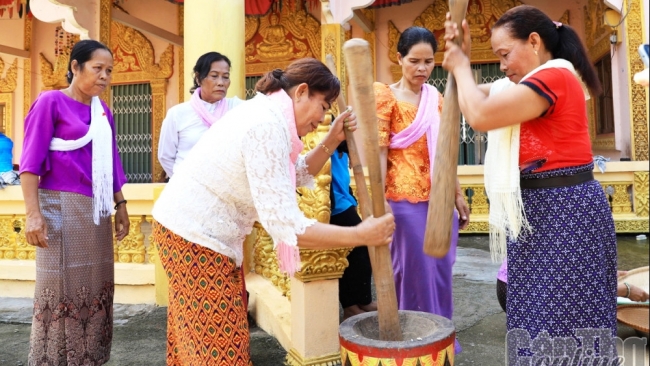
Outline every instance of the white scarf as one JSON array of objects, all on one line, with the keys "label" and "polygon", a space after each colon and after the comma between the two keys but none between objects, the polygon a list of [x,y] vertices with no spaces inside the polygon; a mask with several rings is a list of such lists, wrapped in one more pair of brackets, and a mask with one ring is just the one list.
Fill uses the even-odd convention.
[{"label": "white scarf", "polygon": [[100,217],[105,217],[110,215],[111,211],[113,192],[112,186],[113,182],[112,139],[112,132],[104,109],[98,97],[93,97],[91,103],[91,123],[87,134],[79,139],[73,140],[64,140],[56,137],[51,140],[49,151],[69,151],[78,149],[85,146],[92,140],[92,180],[93,202],[93,219],[95,224],[99,225]]},{"label": "white scarf", "polygon": [[[530,231],[531,228],[526,218],[521,195],[519,162],[520,132],[520,124],[488,131],[488,147],[485,158],[484,171],[485,188],[488,196],[490,206],[489,213],[489,238],[491,255],[494,262],[501,260],[506,254],[507,238],[514,240],[524,231]],[[589,99],[588,91],[571,63],[563,59],[553,59],[538,67],[523,77],[522,81],[543,69],[552,68],[565,68],[573,72],[580,82],[585,93],[585,98]],[[493,83],[490,90],[490,95],[496,94],[514,85],[509,79],[505,78]]]}]

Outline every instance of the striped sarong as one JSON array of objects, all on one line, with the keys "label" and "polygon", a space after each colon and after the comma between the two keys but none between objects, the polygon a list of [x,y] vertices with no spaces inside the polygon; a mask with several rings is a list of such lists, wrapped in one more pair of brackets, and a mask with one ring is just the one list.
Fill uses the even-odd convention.
[{"label": "striped sarong", "polygon": [[28,365],[102,365],[110,359],[113,325],[114,263],[111,217],[102,218],[99,225],[94,225],[92,198],[74,193],[40,189],[39,194],[40,206],[47,225],[48,248],[36,248],[36,276],[33,317],[28,360]]},{"label": "striped sarong", "polygon": [[167,365],[207,365],[230,366],[250,366],[250,337],[248,328],[247,313],[242,297],[242,272],[231,258],[199,245],[186,240],[159,224],[155,223],[153,233],[162,263],[169,281],[169,300],[167,322]]}]

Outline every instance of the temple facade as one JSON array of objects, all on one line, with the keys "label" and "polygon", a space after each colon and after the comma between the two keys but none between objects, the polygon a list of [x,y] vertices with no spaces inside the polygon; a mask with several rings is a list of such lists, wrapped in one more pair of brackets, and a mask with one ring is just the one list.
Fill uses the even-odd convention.
[{"label": "temple facade", "polygon": [[[347,85],[342,52],[343,43],[350,38],[365,38],[373,48],[375,80],[391,84],[402,76],[396,57],[397,41],[402,30],[414,24],[433,30],[443,50],[444,18],[449,6],[445,0],[292,0],[95,0],[0,0],[0,131],[14,141],[13,162],[18,165],[22,151],[24,117],[40,91],[64,88],[70,48],[78,39],[98,39],[111,48],[115,61],[112,85],[102,97],[112,108],[116,122],[120,154],[129,183],[123,188],[131,220],[131,232],[123,241],[113,243],[116,266],[116,303],[166,303],[166,284],[150,234],[152,204],[164,185],[163,171],[156,157],[159,133],[167,108],[189,99],[193,64],[202,53],[215,50],[226,55],[232,62],[229,96],[252,98],[255,84],[264,73],[306,56],[324,60],[327,54],[333,55],[342,84]],[[571,25],[583,38],[603,84],[605,93],[587,102],[593,153],[608,159],[603,173],[597,168],[594,173],[610,199],[618,233],[649,233],[648,177],[648,89],[633,83],[633,75],[645,68],[636,50],[641,43],[648,43],[648,0],[578,0],[569,2],[558,0],[470,0],[467,13],[472,39],[472,62],[477,80],[487,82],[501,77],[498,60],[490,48],[491,25],[508,9],[521,3],[537,6],[555,20]],[[276,337],[288,352],[288,361],[294,365],[330,365],[338,361],[338,279],[347,265],[347,250],[323,251],[301,251],[302,269],[293,279],[279,273],[270,238],[259,225],[247,241],[246,279],[251,298],[249,309],[261,327]],[[0,188],[0,296],[33,297],[35,251],[24,239],[25,210],[20,186]],[[488,233],[488,203],[483,184],[483,162],[488,135],[474,131],[461,119],[458,176],[471,209],[472,221],[464,233]],[[297,199],[306,216],[329,222],[329,164],[319,174],[315,190],[303,190]],[[428,81],[443,92],[447,74],[438,65]],[[327,122],[305,139],[305,149],[311,149],[328,129]],[[436,64],[442,61],[442,52],[436,52]]]}]

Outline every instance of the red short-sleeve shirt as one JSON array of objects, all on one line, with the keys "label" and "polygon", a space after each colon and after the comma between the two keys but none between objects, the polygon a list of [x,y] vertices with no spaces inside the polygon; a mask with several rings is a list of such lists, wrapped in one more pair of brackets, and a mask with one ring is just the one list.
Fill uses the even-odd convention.
[{"label": "red short-sleeve shirt", "polygon": [[541,96],[548,100],[550,107],[540,117],[522,124],[520,135],[520,168],[525,169],[541,165],[535,172],[588,164],[593,160],[584,93],[580,82],[570,70],[563,68],[549,68],[541,70],[520,83],[529,87]]}]

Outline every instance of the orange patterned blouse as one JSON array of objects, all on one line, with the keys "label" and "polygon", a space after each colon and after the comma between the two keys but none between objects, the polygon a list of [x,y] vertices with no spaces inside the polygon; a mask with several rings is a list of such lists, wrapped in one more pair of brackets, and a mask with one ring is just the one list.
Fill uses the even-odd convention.
[{"label": "orange patterned blouse", "polygon": [[[412,203],[428,201],[431,187],[430,176],[430,167],[426,136],[424,135],[407,149],[388,149],[386,183],[385,194],[386,198],[395,201],[407,200]],[[415,118],[419,106],[410,103],[397,100],[388,85],[376,82],[374,88],[377,110],[379,137],[379,147],[386,147],[390,145],[390,133],[397,134],[409,126]],[[439,95],[438,112],[442,112],[443,96]]]}]

